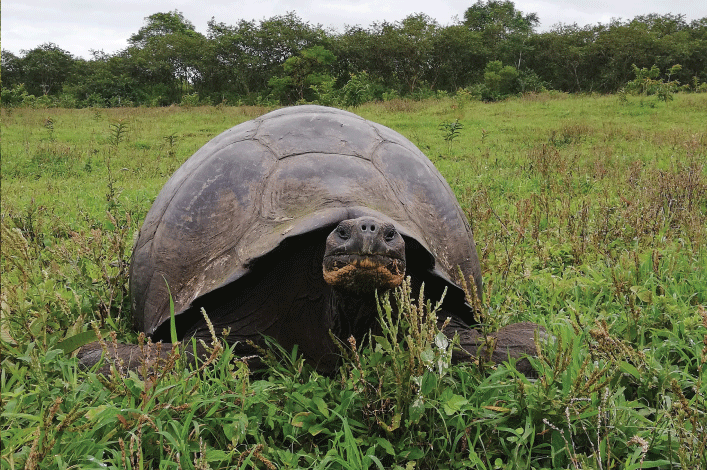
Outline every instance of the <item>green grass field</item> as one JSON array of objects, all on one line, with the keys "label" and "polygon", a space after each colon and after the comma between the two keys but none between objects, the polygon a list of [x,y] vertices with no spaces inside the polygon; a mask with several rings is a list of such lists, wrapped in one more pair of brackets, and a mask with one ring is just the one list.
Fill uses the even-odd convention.
[{"label": "green grass field", "polygon": [[[449,365],[430,335],[408,347],[403,338],[414,334],[416,322],[408,318],[359,350],[358,355],[347,358],[337,376],[321,377],[292,352],[273,349],[267,373],[254,375],[227,350],[215,353],[211,366],[194,371],[175,360],[148,382],[136,375],[103,377],[77,370],[76,361],[56,348],[62,340],[95,327],[116,332],[118,341],[139,341],[131,329],[126,274],[134,235],[162,185],[190,155],[218,133],[270,110],[265,108],[235,107],[80,109],[2,108],[2,312],[0,348],[2,365],[1,468],[60,469],[76,468],[185,469],[229,468],[580,469],[707,469],[707,94],[677,94],[667,104],[651,97],[581,96],[547,93],[487,105],[461,96],[419,102],[400,100],[364,105],[351,111],[399,131],[428,155],[449,182],[473,226],[485,277],[484,326],[490,330],[525,319],[545,325],[557,338],[533,360],[539,379],[527,379],[508,365]],[[462,125],[453,136],[448,130],[455,121]]]}]

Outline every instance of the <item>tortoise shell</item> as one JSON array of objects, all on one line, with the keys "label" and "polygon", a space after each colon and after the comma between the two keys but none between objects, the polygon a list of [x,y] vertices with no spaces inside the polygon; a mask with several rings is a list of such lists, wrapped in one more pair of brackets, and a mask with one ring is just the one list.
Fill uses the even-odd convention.
[{"label": "tortoise shell", "polygon": [[245,339],[264,332],[282,341],[282,336],[303,334],[315,340],[325,332],[326,325],[319,327],[322,306],[321,291],[327,288],[321,281],[321,248],[325,235],[342,220],[370,215],[393,223],[406,240],[409,273],[424,282],[451,290],[444,303],[467,324],[474,324],[472,310],[464,302],[458,283],[459,272],[476,283],[477,293],[481,294],[481,272],[471,228],[449,185],[424,154],[399,133],[346,111],[320,106],[306,105],[277,110],[236,126],[215,137],[188,159],[165,184],[147,215],[134,248],[130,276],[131,299],[135,328],[160,339],[170,316],[170,294],[182,334],[195,330],[192,323],[200,321],[195,309],[205,308],[216,326],[230,327],[233,339]]}]

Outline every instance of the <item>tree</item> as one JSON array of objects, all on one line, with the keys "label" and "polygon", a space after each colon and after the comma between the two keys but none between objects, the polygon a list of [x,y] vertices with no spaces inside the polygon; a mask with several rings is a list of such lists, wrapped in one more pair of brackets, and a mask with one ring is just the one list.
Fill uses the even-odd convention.
[{"label": "tree", "polygon": [[434,43],[434,39],[439,29],[439,24],[428,15],[420,13],[407,16],[388,31],[394,51],[395,74],[405,85],[405,92],[412,93],[418,87],[424,83],[433,88],[437,77],[436,78],[432,54]]},{"label": "tree", "polygon": [[482,0],[477,0],[477,2],[465,11],[463,24],[471,30],[483,32],[489,36],[497,39],[504,39],[517,34],[527,36],[533,33],[534,29],[539,23],[539,19],[537,13],[532,13],[525,15],[521,12],[515,9],[514,3],[509,0],[489,0],[485,2]]},{"label": "tree", "polygon": [[208,39],[210,47],[206,48],[204,84],[212,94],[245,97],[250,101],[257,99],[257,95],[264,94],[271,79],[282,75],[284,63],[291,57],[296,56],[300,51],[316,46],[322,46],[327,49],[327,35],[320,25],[313,26],[303,21],[294,13],[290,12],[283,16],[276,16],[259,22],[251,21],[241,21],[235,26],[218,23],[212,19],[209,23]]},{"label": "tree", "polygon": [[22,84],[22,59],[11,52],[6,50],[2,50],[1,55],[1,76],[3,89],[10,88]]},{"label": "tree", "polygon": [[[64,85],[64,92],[71,94],[79,105],[98,106],[126,106],[138,104],[151,104],[150,95],[150,85],[141,80],[141,76],[132,56],[127,52],[130,48],[111,55],[100,51],[91,51],[92,56],[90,60],[78,60],[76,64],[75,73]],[[132,47],[133,52],[139,51]]]},{"label": "tree", "polygon": [[689,37],[685,45],[686,52],[685,57],[678,61],[683,67],[683,73],[690,78],[697,88],[697,82],[707,83],[707,16],[697,20],[693,20],[686,31]]},{"label": "tree", "polygon": [[322,46],[314,46],[303,50],[298,55],[288,58],[285,62],[283,67],[285,72],[291,79],[291,83],[299,99],[304,101],[306,89],[332,79],[327,72],[327,68],[337,59],[333,54]]},{"label": "tree", "polygon": [[24,55],[20,60],[21,78],[29,94],[38,96],[43,95],[58,94],[62,89],[62,85],[72,73],[76,60],[69,52],[62,49],[53,43],[46,43],[28,51],[22,51]]},{"label": "tree", "polygon": [[128,42],[133,46],[140,48],[144,48],[152,40],[156,38],[161,38],[172,35],[181,35],[192,36],[198,34],[195,29],[192,23],[184,18],[183,14],[177,10],[170,12],[153,14],[145,18],[146,24],[138,30],[138,32],[130,36]]},{"label": "tree", "polygon": [[[640,15],[629,21],[613,21],[607,25],[557,25],[550,31],[536,34],[537,14],[518,11],[511,0],[477,0],[456,24],[441,26],[424,14],[411,15],[400,21],[373,23],[368,27],[347,27],[343,33],[334,33],[303,21],[293,12],[259,21],[240,21],[233,26],[211,20],[205,37],[177,10],[146,16],[144,25],[129,38],[129,47],[112,55],[96,51],[90,60],[77,59],[51,42],[17,55],[2,50],[2,80],[4,101],[23,102],[25,96],[53,95],[50,101],[79,105],[114,105],[131,104],[166,105],[180,101],[183,94],[197,92],[203,101],[255,104],[272,95],[285,102],[333,99],[337,95],[352,105],[371,99],[410,94],[422,97],[428,89],[453,91],[472,85],[487,90],[486,99],[546,87],[569,92],[615,92],[634,77],[633,63],[640,69],[656,66],[661,70],[675,70],[667,80],[699,90],[707,80],[707,17],[687,23],[682,15]],[[680,63],[681,69],[670,69]]]},{"label": "tree", "polygon": [[685,21],[685,15],[681,14],[676,15],[668,14],[661,15],[653,13],[653,14],[635,16],[631,23],[634,23],[646,25],[648,30],[656,34],[661,37],[679,32],[687,28],[687,24]]},{"label": "tree", "polygon": [[139,81],[151,86],[156,90],[153,94],[157,104],[165,104],[179,100],[182,94],[189,91],[196,81],[200,80],[201,56],[206,41],[203,35],[195,31],[194,27],[178,10],[166,13],[156,13],[146,18],[146,25],[128,39],[131,46],[127,51],[127,57],[133,61]]},{"label": "tree", "polygon": [[433,49],[431,55],[436,76],[435,83],[437,88],[452,92],[482,80],[484,68],[490,57],[490,51],[485,47],[481,33],[477,31],[472,31],[461,23],[444,27],[439,29],[433,40]]},{"label": "tree", "polygon": [[359,26],[347,26],[342,34],[335,35],[332,39],[332,44],[331,48],[337,59],[333,66],[338,85],[343,87],[352,76],[358,76],[365,73],[368,80],[382,80],[381,68],[384,67],[388,70],[385,82],[390,81],[392,72],[382,57],[386,52],[381,48],[374,47],[378,40],[372,28],[363,28]]},{"label": "tree", "polygon": [[257,52],[259,49],[257,35],[258,25],[253,21],[242,20],[235,26],[218,23],[212,18],[208,23],[208,47],[204,52],[204,60],[205,66],[201,84],[205,92],[209,93],[220,101],[227,99],[236,100],[240,97],[248,95],[259,90],[267,80],[263,73],[263,64]]},{"label": "tree", "polygon": [[533,54],[526,56],[525,66],[532,70],[553,89],[573,92],[590,91],[598,87],[600,80],[599,60],[594,43],[598,34],[593,26],[580,27],[576,24],[557,24],[550,31],[531,36],[528,41],[529,46],[533,48]]},{"label": "tree", "polygon": [[481,32],[488,50],[496,53],[494,58],[516,64],[516,68],[520,68],[524,53],[530,52],[526,46],[527,39],[534,33],[534,28],[540,23],[537,13],[524,14],[520,11],[516,10],[513,2],[509,0],[489,0],[485,2],[481,0],[477,0],[477,2],[465,11],[463,24],[471,30]]},{"label": "tree", "polygon": [[601,78],[599,83],[600,91],[605,92],[613,92],[624,86],[634,74],[632,63],[642,68],[652,66],[662,54],[658,47],[657,34],[651,32],[645,24],[637,22],[625,23],[618,21],[613,21],[607,26],[602,25],[595,27],[596,39],[592,46],[593,51],[597,56],[597,63]]},{"label": "tree", "polygon": [[327,46],[327,34],[321,25],[311,25],[303,20],[294,12],[288,12],[287,14],[270,18],[261,22],[256,32],[259,43],[258,54],[269,64],[281,65],[290,57],[307,48],[317,45]]},{"label": "tree", "polygon": [[388,22],[374,23],[366,30],[359,27],[349,28],[333,41],[334,52],[339,59],[336,69],[340,80],[345,82],[352,76],[366,72],[374,82],[378,82],[389,88],[406,93],[415,92],[423,82],[434,82],[436,78],[436,70],[433,57],[434,39],[440,27],[432,18],[423,14],[416,14],[407,17],[401,21],[392,23]]}]

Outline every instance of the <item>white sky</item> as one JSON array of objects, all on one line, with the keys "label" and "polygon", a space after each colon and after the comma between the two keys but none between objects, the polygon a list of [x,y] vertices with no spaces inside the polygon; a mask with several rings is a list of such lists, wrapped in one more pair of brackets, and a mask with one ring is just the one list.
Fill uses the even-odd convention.
[{"label": "white sky", "polygon": [[[260,20],[293,11],[305,21],[342,31],[344,25],[368,26],[373,22],[389,21],[394,22],[414,13],[425,13],[443,25],[452,24],[455,16],[463,19],[463,12],[477,0],[326,0],[322,1],[306,0],[190,0],[5,0],[2,4],[2,49],[18,54],[47,42],[52,42],[76,56],[89,58],[91,49],[113,53],[126,47],[128,38],[144,25],[146,17],[154,13],[178,10],[202,33],[206,32],[208,21],[213,17],[219,22],[234,25],[240,20]],[[653,13],[684,14],[687,21],[707,17],[707,0],[515,0],[516,9],[526,13],[537,13],[541,22],[540,30],[545,30],[558,23],[585,25],[609,22],[613,18],[629,20],[638,15]]]}]

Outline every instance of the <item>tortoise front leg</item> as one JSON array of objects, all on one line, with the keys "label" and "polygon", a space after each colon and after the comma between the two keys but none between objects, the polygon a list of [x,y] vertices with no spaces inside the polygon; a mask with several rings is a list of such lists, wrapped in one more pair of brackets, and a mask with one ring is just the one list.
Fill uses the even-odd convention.
[{"label": "tortoise front leg", "polygon": [[453,355],[453,362],[460,362],[469,361],[480,358],[487,362],[492,362],[497,364],[512,358],[516,360],[516,369],[528,377],[536,374],[526,357],[537,357],[537,350],[535,341],[536,333],[541,341],[549,336],[545,328],[532,322],[521,322],[505,326],[487,336],[482,335],[479,331],[464,325],[459,321],[452,320],[444,331],[447,336],[452,337],[455,333],[459,334],[460,344],[463,351],[456,351]]}]

